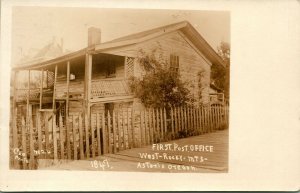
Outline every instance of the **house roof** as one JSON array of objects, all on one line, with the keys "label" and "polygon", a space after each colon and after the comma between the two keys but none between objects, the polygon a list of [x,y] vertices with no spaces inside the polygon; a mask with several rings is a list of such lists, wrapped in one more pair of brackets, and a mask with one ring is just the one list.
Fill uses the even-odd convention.
[{"label": "house roof", "polygon": [[179,30],[186,36],[199,51],[203,53],[203,55],[211,61],[211,63],[220,65],[226,67],[223,61],[215,51],[200,34],[188,21],[183,21],[176,23],[156,28],[125,36],[87,48],[50,60],[33,64],[29,64],[16,67],[13,69],[22,69],[39,68],[57,63],[71,59],[75,57],[82,56],[86,54],[86,52],[91,50],[96,52],[100,52],[109,49],[113,49],[118,47],[130,45],[139,43],[153,38],[158,37],[171,32]]}]

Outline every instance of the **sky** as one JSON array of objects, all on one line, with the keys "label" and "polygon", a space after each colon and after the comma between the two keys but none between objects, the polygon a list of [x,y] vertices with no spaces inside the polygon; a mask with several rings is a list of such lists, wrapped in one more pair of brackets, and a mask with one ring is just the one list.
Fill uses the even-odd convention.
[{"label": "sky", "polygon": [[105,42],[117,38],[134,33],[186,20],[190,22],[211,46],[216,50],[221,41],[230,42],[230,13],[223,11],[201,11],[161,10],[135,9],[114,9],[92,8],[77,8],[55,7],[14,7],[12,14],[12,64],[18,63],[22,55],[25,55],[33,52],[52,42],[54,37],[59,41],[63,38],[64,46],[64,50],[68,50],[75,51],[87,47],[87,32],[89,27],[96,27],[101,29],[101,42]]}]

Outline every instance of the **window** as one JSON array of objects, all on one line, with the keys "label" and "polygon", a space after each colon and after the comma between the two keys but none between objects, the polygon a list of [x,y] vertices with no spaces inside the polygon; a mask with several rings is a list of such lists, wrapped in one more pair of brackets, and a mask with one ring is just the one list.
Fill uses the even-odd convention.
[{"label": "window", "polygon": [[174,74],[178,74],[179,70],[179,56],[171,54],[170,57],[170,68],[171,72],[176,73]]}]

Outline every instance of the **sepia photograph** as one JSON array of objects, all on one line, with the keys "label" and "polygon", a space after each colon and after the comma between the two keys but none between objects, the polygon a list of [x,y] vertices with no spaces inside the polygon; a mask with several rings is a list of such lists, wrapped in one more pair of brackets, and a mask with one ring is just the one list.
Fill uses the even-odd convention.
[{"label": "sepia photograph", "polygon": [[176,0],[172,1],[130,0],[71,0],[1,0],[0,81],[0,191],[218,191],[299,191],[300,167],[300,129],[300,67],[299,63],[300,43],[300,0],[283,1],[265,0],[259,1],[211,0]]},{"label": "sepia photograph", "polygon": [[10,111],[9,136],[9,170],[67,170],[183,173],[227,173],[229,168],[228,163],[230,100],[230,11],[175,10],[94,8],[17,6],[12,8],[11,53]]}]

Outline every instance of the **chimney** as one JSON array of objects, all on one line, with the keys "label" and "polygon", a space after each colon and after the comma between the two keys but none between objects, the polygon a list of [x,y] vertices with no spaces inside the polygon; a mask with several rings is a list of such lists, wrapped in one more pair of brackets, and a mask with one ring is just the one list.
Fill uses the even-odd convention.
[{"label": "chimney", "polygon": [[88,29],[88,46],[97,45],[95,44],[100,44],[101,42],[101,30],[99,28],[91,27],[89,28]]}]

